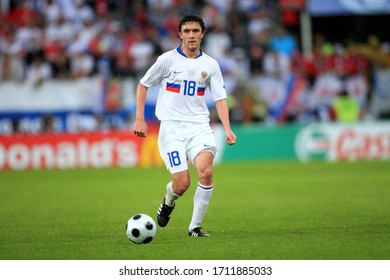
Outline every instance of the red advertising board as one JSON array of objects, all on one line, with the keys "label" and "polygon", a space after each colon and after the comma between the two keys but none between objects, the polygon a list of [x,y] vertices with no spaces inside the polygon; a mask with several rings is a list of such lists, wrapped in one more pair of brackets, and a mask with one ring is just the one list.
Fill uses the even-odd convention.
[{"label": "red advertising board", "polygon": [[54,134],[20,135],[0,136],[0,170],[50,169],[83,168],[118,167],[149,166],[163,165],[158,151],[157,142],[158,126],[150,126],[147,138],[139,138],[133,135],[132,131],[116,131],[102,132]]}]

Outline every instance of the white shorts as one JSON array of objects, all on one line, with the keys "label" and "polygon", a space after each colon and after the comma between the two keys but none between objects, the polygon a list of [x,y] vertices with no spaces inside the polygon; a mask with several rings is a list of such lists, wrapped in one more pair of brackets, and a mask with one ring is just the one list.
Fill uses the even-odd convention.
[{"label": "white shorts", "polygon": [[193,164],[196,156],[201,152],[205,151],[210,152],[215,156],[217,150],[215,137],[213,131],[208,123],[196,123],[177,121],[161,121],[158,139],[158,143],[160,154],[167,168],[171,174],[177,173],[188,169],[188,160]]}]

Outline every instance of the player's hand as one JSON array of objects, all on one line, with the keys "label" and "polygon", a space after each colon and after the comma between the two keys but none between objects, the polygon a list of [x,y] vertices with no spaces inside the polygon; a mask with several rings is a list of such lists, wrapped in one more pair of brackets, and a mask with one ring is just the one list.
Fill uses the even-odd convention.
[{"label": "player's hand", "polygon": [[143,120],[136,120],[133,128],[133,132],[136,136],[141,137],[146,137],[147,133],[147,126],[145,121]]},{"label": "player's hand", "polygon": [[228,131],[226,134],[226,143],[230,145],[234,145],[236,143],[237,139],[236,135],[232,132],[234,131]]}]

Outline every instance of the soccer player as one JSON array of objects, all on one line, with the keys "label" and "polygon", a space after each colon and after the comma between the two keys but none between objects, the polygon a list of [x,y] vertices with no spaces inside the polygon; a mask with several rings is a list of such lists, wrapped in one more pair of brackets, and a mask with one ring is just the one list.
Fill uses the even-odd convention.
[{"label": "soccer player", "polygon": [[171,174],[171,181],[166,186],[166,193],[157,213],[157,219],[159,226],[164,227],[168,224],[177,199],[184,194],[190,185],[190,177],[188,164],[189,160],[197,171],[197,188],[194,195],[192,220],[189,225],[188,236],[208,237],[209,234],[202,232],[200,225],[206,213],[214,187],[212,173],[212,163],[217,151],[215,138],[210,125],[209,111],[206,105],[205,98],[206,87],[210,90],[212,97],[215,102],[217,113],[225,131],[227,144],[231,145],[235,144],[237,138],[231,128],[223,78],[218,64],[215,60],[204,53],[200,48],[201,41],[205,34],[205,26],[202,18],[197,15],[190,14],[183,17],[179,22],[178,33],[182,41],[180,46],[175,49],[163,53],[149,69],[139,82],[136,93],[136,118],[133,130],[134,134],[144,138],[147,134],[147,125],[145,121],[144,112],[147,91],[149,87],[159,84],[160,86],[155,113],[160,122],[158,141],[159,150],[167,168]]}]

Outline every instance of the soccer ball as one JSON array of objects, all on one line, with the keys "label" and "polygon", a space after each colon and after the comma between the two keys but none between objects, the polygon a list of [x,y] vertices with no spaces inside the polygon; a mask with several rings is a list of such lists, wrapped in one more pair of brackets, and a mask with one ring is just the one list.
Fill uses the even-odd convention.
[{"label": "soccer ball", "polygon": [[136,214],[127,221],[126,228],[126,234],[129,239],[134,243],[139,244],[146,244],[152,241],[156,234],[156,225],[153,219],[149,216],[145,214]]}]

